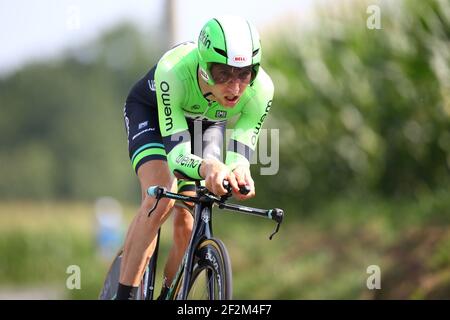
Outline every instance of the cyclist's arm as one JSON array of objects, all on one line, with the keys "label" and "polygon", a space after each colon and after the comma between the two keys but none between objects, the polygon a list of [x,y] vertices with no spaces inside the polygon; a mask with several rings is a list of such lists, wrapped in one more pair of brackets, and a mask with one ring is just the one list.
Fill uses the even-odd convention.
[{"label": "cyclist's arm", "polygon": [[238,166],[242,166],[249,167],[252,154],[255,151],[258,139],[264,122],[270,109],[272,102],[274,90],[273,84],[269,76],[262,70],[261,70],[255,83],[252,89],[257,91],[255,94],[244,107],[240,117],[237,121],[229,142],[226,157],[226,164],[232,172]]},{"label": "cyclist's arm", "polygon": [[202,160],[203,159],[191,153],[191,138],[186,120],[181,106],[186,93],[182,80],[178,79],[176,72],[172,69],[174,68],[172,61],[166,61],[160,60],[155,74],[156,90],[158,106],[158,114],[160,129],[166,151],[168,165],[171,171],[178,177],[183,176],[193,180],[199,180],[203,179],[200,175],[199,168]]}]

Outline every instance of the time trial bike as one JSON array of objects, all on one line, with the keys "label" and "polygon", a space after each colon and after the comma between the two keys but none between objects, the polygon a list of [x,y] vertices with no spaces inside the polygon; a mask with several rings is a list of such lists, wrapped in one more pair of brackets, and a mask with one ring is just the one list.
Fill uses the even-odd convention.
[{"label": "time trial bike", "polygon": [[[193,212],[194,223],[190,241],[181,264],[169,288],[159,299],[174,300],[184,300],[188,299],[201,300],[232,300],[232,274],[230,258],[224,243],[219,239],[213,236],[212,218],[213,206],[218,206],[219,209],[225,209],[262,217],[274,220],[277,224],[274,232],[270,235],[269,240],[278,232],[284,216],[283,210],[278,208],[270,209],[260,209],[226,202],[231,196],[231,186],[224,180],[224,186],[229,192],[225,195],[220,197],[213,194],[197,182],[196,187],[196,196],[189,196],[170,192],[165,188],[158,186],[148,187],[147,194],[158,199],[149,213],[149,216],[157,206],[160,199],[166,198],[195,204]],[[160,233],[159,229],[156,248],[147,266],[139,286],[138,294],[134,297],[138,300],[152,300],[154,292]],[[99,298],[109,300],[115,298],[119,279],[122,250],[120,250],[110,267],[101,292]],[[240,186],[240,193],[245,194],[251,191],[245,186]]]}]

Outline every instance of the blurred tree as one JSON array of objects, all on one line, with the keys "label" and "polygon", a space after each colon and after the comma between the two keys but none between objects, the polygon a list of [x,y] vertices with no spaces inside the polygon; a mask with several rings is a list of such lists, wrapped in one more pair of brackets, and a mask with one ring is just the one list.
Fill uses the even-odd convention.
[{"label": "blurred tree", "polygon": [[[408,196],[448,185],[450,160],[450,7],[449,1],[427,1],[380,1],[381,29],[367,29],[369,2],[352,1],[325,7],[318,10],[319,17],[312,27],[303,29],[294,22],[288,28],[276,29],[265,40],[265,65],[275,81],[276,90],[269,127],[280,128],[281,152],[280,173],[274,177],[259,177],[261,201],[279,195],[288,199],[294,194],[298,195],[303,204],[317,204],[331,197],[351,192],[375,192],[390,196]],[[283,187],[288,187],[289,193],[279,194]]]},{"label": "blurred tree", "polygon": [[[265,128],[280,128],[280,170],[276,176],[260,176],[260,166],[252,168],[259,192],[253,203],[270,206],[274,205],[295,209],[299,202],[305,206],[315,205],[334,197],[357,192],[373,192],[390,196],[410,196],[448,186],[450,158],[450,18],[448,1],[438,0],[423,2],[407,0],[394,2],[380,1],[381,29],[368,29],[367,24],[369,2],[349,1],[318,9],[319,18],[311,25],[302,27],[294,22],[275,28],[270,36],[262,29],[264,52],[263,64],[274,80],[276,88],[273,106]],[[163,48],[164,41],[152,34],[143,35],[128,25],[121,25],[96,41],[66,53],[61,59],[27,66],[17,73],[0,80],[0,198],[47,198],[92,199],[99,195],[111,195],[120,199],[137,200],[137,185],[128,158],[122,116],[122,107],[129,89],[156,61],[167,48]],[[278,196],[280,203],[273,203]]]},{"label": "blurred tree", "polygon": [[2,107],[0,111],[0,177],[0,194],[2,198],[43,198],[92,199],[100,195],[109,195],[122,199],[134,199],[139,194],[127,153],[126,139],[123,122],[123,104],[130,88],[154,63],[163,50],[157,37],[151,34],[143,35],[130,25],[120,25],[98,40],[68,52],[58,60],[26,66],[20,71],[0,81],[0,99]]}]

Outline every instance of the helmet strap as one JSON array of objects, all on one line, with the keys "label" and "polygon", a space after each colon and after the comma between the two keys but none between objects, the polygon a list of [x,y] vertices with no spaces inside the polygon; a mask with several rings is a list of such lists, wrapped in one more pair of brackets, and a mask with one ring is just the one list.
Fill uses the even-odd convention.
[{"label": "helmet strap", "polygon": [[[208,101],[208,105],[211,106],[211,105],[215,100],[215,96],[210,92],[208,92],[204,94],[203,97]],[[209,98],[210,97],[212,98]]]},{"label": "helmet strap", "polygon": [[200,66],[199,68],[200,70],[200,74],[202,78],[205,82],[209,83],[210,79],[210,78],[207,71],[205,70]]},{"label": "helmet strap", "polygon": [[203,97],[208,100],[209,100],[208,97],[214,94],[211,93],[213,92],[208,92],[204,94],[203,93]]}]

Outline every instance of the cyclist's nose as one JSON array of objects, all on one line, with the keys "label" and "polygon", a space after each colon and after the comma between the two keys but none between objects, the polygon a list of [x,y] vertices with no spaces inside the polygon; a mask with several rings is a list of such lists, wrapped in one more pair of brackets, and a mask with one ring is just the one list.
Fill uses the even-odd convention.
[{"label": "cyclist's nose", "polygon": [[239,93],[240,89],[240,85],[241,83],[239,79],[237,78],[231,78],[227,83],[227,87],[230,92],[230,93],[237,94]]}]

